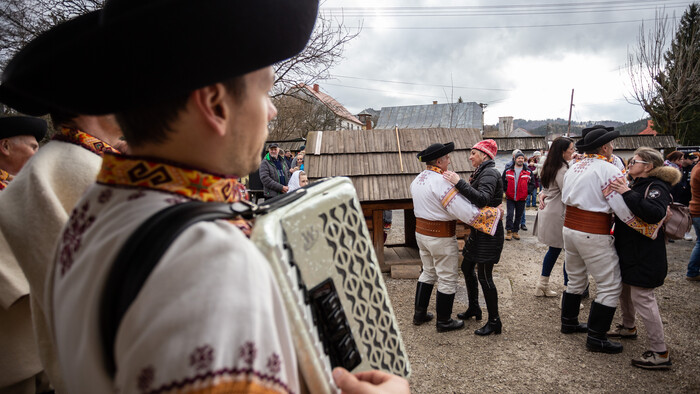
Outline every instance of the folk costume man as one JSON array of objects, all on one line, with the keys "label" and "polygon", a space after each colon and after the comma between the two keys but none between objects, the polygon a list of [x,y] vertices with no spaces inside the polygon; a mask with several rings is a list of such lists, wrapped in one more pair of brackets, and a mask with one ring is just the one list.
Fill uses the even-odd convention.
[{"label": "folk costume man", "polygon": [[[6,238],[11,235],[15,228],[0,234],[0,392],[35,392],[44,380],[32,325],[29,294],[30,287],[26,277],[16,259]],[[5,196],[10,184],[15,184],[18,174],[24,174],[20,170],[27,167],[27,163],[37,150],[39,141],[43,139],[47,130],[47,122],[38,118],[22,116],[0,117],[0,196]],[[12,207],[2,202],[2,219],[15,214]],[[33,243],[36,237],[30,237]]]},{"label": "folk costume man", "polygon": [[[102,292],[110,267],[128,237],[149,217],[167,207],[189,200],[231,202],[245,198],[245,191],[235,179],[254,170],[267,135],[267,123],[277,114],[268,94],[275,78],[270,65],[301,52],[312,31],[318,7],[317,0],[238,2],[215,0],[204,6],[199,2],[168,0],[157,3],[108,0],[104,9],[85,22],[83,34],[54,42],[58,49],[78,56],[71,65],[85,75],[73,82],[80,94],[69,93],[50,101],[70,112],[96,114],[115,113],[134,157],[106,154],[96,180],[76,206],[58,242],[49,302],[54,306],[50,322],[54,329],[60,366],[70,393],[167,391],[268,392],[300,392],[296,359],[281,295],[265,258],[245,236],[250,224],[244,221],[201,222],[186,228],[164,254],[117,327],[113,359],[107,361],[99,327]],[[393,382],[407,391],[406,380],[380,373],[359,376],[374,382]],[[346,391],[361,382],[341,370],[335,381]],[[117,366],[113,375],[107,366],[111,360]],[[170,23],[153,25],[153,20],[166,20]]]},{"label": "folk costume man", "polygon": [[[562,297],[561,328],[562,333],[588,332],[586,346],[589,351],[609,353],[620,353],[623,345],[608,340],[606,335],[614,315],[622,288],[619,261],[614,245],[614,240],[610,233],[613,213],[624,223],[635,230],[648,236],[658,230],[658,225],[648,225],[633,215],[626,205],[621,195],[613,190],[611,183],[625,176],[612,162],[613,140],[620,135],[614,128],[597,125],[583,130],[583,137],[576,145],[577,150],[584,153],[584,157],[572,165],[565,175],[562,191],[562,200],[565,205],[565,218],[563,231],[564,247],[566,251],[566,269],[569,279],[568,286]],[[588,273],[593,276],[597,285],[597,296],[591,307],[587,326],[578,322],[578,315],[581,296],[588,285]]]},{"label": "folk costume man", "polygon": [[122,133],[112,115],[104,116],[75,115],[46,104],[42,99],[58,86],[71,85],[71,76],[69,70],[58,80],[50,85],[35,86],[32,81],[59,66],[52,62],[45,62],[43,56],[54,47],[54,40],[71,39],[80,29],[85,18],[79,18],[77,23],[58,26],[51,35],[39,37],[13,57],[3,74],[0,89],[0,101],[21,112],[37,116],[49,114],[57,133],[28,163],[6,191],[0,195],[0,204],[8,209],[6,213],[0,216],[0,228],[6,236],[13,255],[26,276],[31,294],[31,318],[35,335],[41,362],[53,388],[59,393],[67,392],[61,377],[52,333],[47,319],[52,313],[50,304],[46,302],[46,278],[51,276],[56,242],[75,204],[94,181],[106,152],[119,153],[114,146],[125,146],[121,139]]},{"label": "folk costume man", "polygon": [[0,191],[4,190],[7,186],[19,172],[30,158],[36,153],[39,147],[39,142],[45,137],[47,130],[47,124],[43,119],[25,116],[13,116],[0,118]]},{"label": "folk costume man", "polygon": [[492,235],[496,233],[502,213],[498,208],[485,207],[480,210],[461,195],[453,185],[442,177],[442,173],[447,170],[450,163],[449,153],[454,150],[454,142],[446,144],[435,143],[417,155],[420,161],[426,163],[426,169],[418,175],[411,185],[411,191],[416,219],[416,237],[424,269],[417,283],[413,324],[418,325],[432,320],[433,315],[427,311],[433,287],[437,284],[436,310],[437,314],[436,328],[439,333],[464,328],[464,321],[451,319],[456,288],[459,280],[458,249],[456,237],[456,220],[460,220],[478,230]]}]

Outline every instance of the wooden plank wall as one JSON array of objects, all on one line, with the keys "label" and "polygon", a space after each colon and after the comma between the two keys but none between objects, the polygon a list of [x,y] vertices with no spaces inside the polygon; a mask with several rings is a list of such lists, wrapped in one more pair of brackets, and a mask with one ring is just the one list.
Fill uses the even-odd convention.
[{"label": "wooden plank wall", "polygon": [[455,150],[451,155],[451,169],[467,179],[473,169],[468,159],[471,146],[480,140],[479,129],[412,129],[398,131],[402,155],[398,153],[395,130],[347,131],[322,131],[320,155],[315,155],[318,132],[310,132],[307,138],[307,153],[305,161],[305,168],[311,181],[322,178],[336,176],[349,176],[356,189],[361,202],[410,199],[410,184],[417,175],[425,169],[425,164],[418,161],[416,154],[436,142],[446,143],[451,141],[455,143]]}]

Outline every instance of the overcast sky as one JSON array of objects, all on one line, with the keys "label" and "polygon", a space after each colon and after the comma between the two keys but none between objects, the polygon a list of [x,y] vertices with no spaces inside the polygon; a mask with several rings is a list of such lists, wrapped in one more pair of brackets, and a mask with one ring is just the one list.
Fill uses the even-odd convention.
[{"label": "overcast sky", "polygon": [[542,0],[530,1],[516,0],[464,1],[438,0],[324,0],[320,11],[343,16],[345,25],[352,28],[362,24],[361,34],[346,46],[344,58],[332,71],[333,79],[320,82],[321,90],[331,95],[355,114],[369,107],[378,109],[382,107],[451,102],[461,96],[464,100],[487,104],[485,124],[497,124],[499,115],[527,119],[568,118],[571,90],[575,89],[572,121],[600,120],[635,121],[647,116],[639,106],[628,103],[625,97],[630,97],[629,78],[626,68],[628,49],[636,46],[642,19],[647,28],[652,27],[657,11],[665,9],[675,25],[690,2],[683,1],[641,0],[600,1]]}]

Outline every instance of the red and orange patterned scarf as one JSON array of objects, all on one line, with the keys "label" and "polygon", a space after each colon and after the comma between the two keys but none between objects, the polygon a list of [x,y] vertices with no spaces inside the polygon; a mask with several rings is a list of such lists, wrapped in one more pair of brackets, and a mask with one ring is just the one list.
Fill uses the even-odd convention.
[{"label": "red and orange patterned scarf", "polygon": [[444,171],[438,167],[430,165],[428,165],[427,168],[427,170],[437,172],[439,174],[443,174]]},{"label": "red and orange patterned scarf", "polygon": [[[167,163],[150,159],[110,154],[105,154],[103,160],[102,167],[97,177],[97,183],[119,187],[148,189],[162,191],[182,196],[188,199],[206,202],[222,202],[231,203],[248,199],[247,191],[243,185],[239,183],[235,177],[211,174],[200,170],[187,168],[175,163]],[[248,236],[251,229],[251,223],[242,219],[230,221],[238,227]]]},{"label": "red and orange patterned scarf", "polygon": [[80,130],[72,128],[62,128],[58,133],[54,135],[52,139],[74,144],[82,147],[102,157],[106,152],[111,153],[120,153],[119,151],[111,146],[107,143]]},{"label": "red and orange patterned scarf", "polygon": [[0,190],[4,190],[7,186],[9,182],[13,180],[14,176],[8,173],[7,171],[0,169]]}]

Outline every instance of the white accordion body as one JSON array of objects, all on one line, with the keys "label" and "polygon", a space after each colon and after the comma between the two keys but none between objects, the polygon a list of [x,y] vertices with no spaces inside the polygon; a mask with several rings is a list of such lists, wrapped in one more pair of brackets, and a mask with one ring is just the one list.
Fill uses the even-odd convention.
[{"label": "white accordion body", "polygon": [[[251,239],[269,260],[285,300],[288,319],[291,324],[299,366],[307,389],[312,393],[326,393],[338,391],[330,374],[333,367],[342,366],[353,372],[376,369],[406,377],[410,375],[410,365],[355,190],[349,179],[340,177],[319,181],[269,202],[269,212],[257,217]],[[266,207],[267,201],[260,206]]]}]

